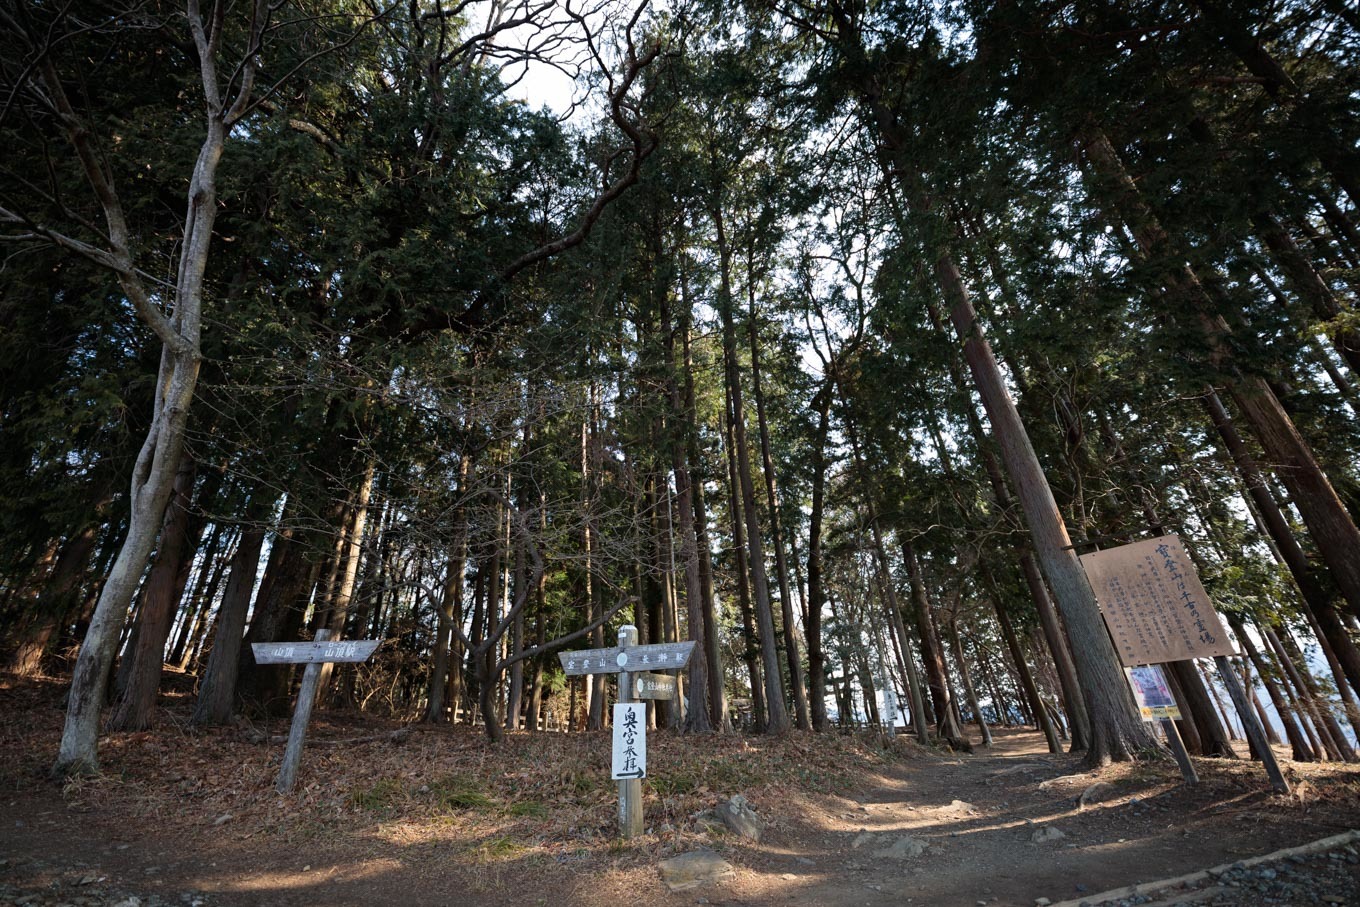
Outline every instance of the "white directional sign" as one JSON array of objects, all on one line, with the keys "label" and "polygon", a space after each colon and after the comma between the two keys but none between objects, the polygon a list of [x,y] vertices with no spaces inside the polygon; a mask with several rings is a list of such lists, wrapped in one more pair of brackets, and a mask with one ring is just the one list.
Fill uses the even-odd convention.
[{"label": "white directional sign", "polygon": [[257,664],[318,664],[332,662],[355,663],[366,661],[380,644],[381,640],[349,640],[345,641],[306,641],[259,643],[252,644],[252,650]]},{"label": "white directional sign", "polygon": [[566,674],[570,676],[627,672],[677,670],[685,667],[691,656],[695,643],[691,641],[627,647],[626,651],[618,647],[557,653],[559,660]]},{"label": "white directional sign", "polygon": [[613,708],[613,726],[612,779],[617,780],[646,778],[646,703],[616,703]]},{"label": "white directional sign", "polygon": [[380,644],[381,640],[329,640],[331,630],[319,629],[314,641],[259,643],[251,645],[257,664],[306,664],[295,707],[289,738],[275,788],[280,794],[290,791],[295,782],[305,738],[306,730],[320,678],[322,664],[338,662],[364,662]]}]

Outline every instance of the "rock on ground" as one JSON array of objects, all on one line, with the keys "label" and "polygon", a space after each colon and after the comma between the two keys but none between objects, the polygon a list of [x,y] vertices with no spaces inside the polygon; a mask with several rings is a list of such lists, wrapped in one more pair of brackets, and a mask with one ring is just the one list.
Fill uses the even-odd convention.
[{"label": "rock on ground", "polygon": [[731,864],[713,851],[702,850],[685,854],[663,861],[659,866],[662,881],[672,893],[698,887],[705,884],[718,884],[733,877],[736,872]]},{"label": "rock on ground", "polygon": [[724,824],[733,832],[758,844],[766,824],[756,814],[742,795],[738,794],[719,805],[717,812]]},{"label": "rock on ground", "polygon": [[1046,826],[1035,830],[1031,835],[1031,841],[1034,843],[1043,843],[1062,839],[1066,837],[1065,833],[1055,827],[1050,826]]},{"label": "rock on ground", "polygon": [[876,859],[904,860],[919,857],[929,848],[929,842],[907,835],[899,837],[889,846],[876,851],[872,854]]}]

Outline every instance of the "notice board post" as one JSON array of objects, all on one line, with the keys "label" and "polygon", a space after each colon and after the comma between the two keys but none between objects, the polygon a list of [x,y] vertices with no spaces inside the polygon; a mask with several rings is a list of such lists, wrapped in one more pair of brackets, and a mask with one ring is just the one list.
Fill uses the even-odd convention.
[{"label": "notice board post", "polygon": [[1160,665],[1149,665],[1137,667],[1125,667],[1143,721],[1157,721],[1162,729],[1187,785],[1193,786],[1199,783],[1199,778],[1175,722],[1183,716]]},{"label": "notice board post", "polygon": [[1122,663],[1130,667],[1212,657],[1250,739],[1257,747],[1274,789],[1287,793],[1290,789],[1265,738],[1264,730],[1227,658],[1236,653],[1177,535],[1167,535],[1081,556],[1081,560]]}]

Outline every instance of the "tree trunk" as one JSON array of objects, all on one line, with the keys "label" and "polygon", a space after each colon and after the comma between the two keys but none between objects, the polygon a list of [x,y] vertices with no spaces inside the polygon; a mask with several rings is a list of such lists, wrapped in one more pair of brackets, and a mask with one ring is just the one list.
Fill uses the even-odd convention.
[{"label": "tree trunk", "polygon": [[1285,277],[1297,295],[1307,303],[1314,317],[1323,324],[1338,353],[1354,375],[1360,375],[1360,336],[1342,320],[1342,308],[1325,282],[1313,267],[1308,257],[1299,249],[1283,226],[1270,213],[1260,212],[1252,218],[1261,239],[1274,257]]},{"label": "tree trunk", "polygon": [[7,667],[18,676],[31,677],[41,673],[43,660],[59,628],[66,626],[80,605],[79,594],[84,573],[93,554],[100,526],[92,520],[67,539],[39,594],[30,618],[19,631]]},{"label": "tree trunk", "polygon": [[1301,92],[1299,87],[1267,49],[1263,42],[1251,33],[1235,11],[1224,6],[1220,0],[1196,0],[1196,5],[1209,26],[1239,58],[1248,70],[1261,80],[1261,85],[1276,103],[1289,110],[1295,110],[1306,121],[1314,125],[1305,135],[1318,159],[1355,206],[1360,207],[1360,158],[1352,144],[1331,129],[1335,119],[1309,96]]},{"label": "tree trunk", "polygon": [[174,482],[174,498],[166,510],[156,559],[143,591],[134,646],[124,657],[130,659],[128,683],[108,720],[108,729],[118,731],[144,730],[152,721],[169,632],[186,583],[197,529],[190,507],[197,464],[186,454],[181,459]]},{"label": "tree trunk", "polygon": [[[1010,619],[993,587],[991,595],[1000,627],[1011,657],[1014,668],[1019,677],[1022,691],[1029,703],[1034,722],[1044,734],[1050,753],[1062,753],[1062,747],[1044,704],[1031,670],[1025,657]],[[994,587],[994,583],[988,583]]]},{"label": "tree trunk", "polygon": [[829,727],[826,709],[826,656],[823,648],[821,619],[824,602],[822,552],[822,533],[827,465],[826,460],[826,448],[829,429],[829,411],[831,399],[831,387],[829,383],[822,387],[814,399],[814,407],[818,416],[816,432],[812,453],[812,481],[807,560],[807,605],[805,621],[805,635],[808,651],[810,698],[810,714],[813,730],[822,732]]},{"label": "tree trunk", "polygon": [[1293,760],[1304,762],[1316,761],[1316,756],[1298,724],[1292,711],[1285,701],[1274,679],[1268,665],[1249,636],[1241,619],[1230,613],[1225,615],[1248,659],[1255,668],[1280,719],[1291,747]]},{"label": "tree trunk", "polygon": [[761,383],[760,348],[754,286],[752,281],[749,291],[749,315],[748,328],[751,352],[752,391],[756,407],[762,461],[770,519],[771,537],[775,552],[782,618],[783,639],[789,674],[789,683],[795,706],[795,723],[798,728],[805,730],[811,726],[807,691],[804,679],[797,637],[788,567],[783,538],[770,438]]},{"label": "tree trunk", "polygon": [[745,541],[745,528],[737,476],[735,444],[731,425],[729,401],[729,414],[725,445],[729,470],[729,508],[733,526],[733,549],[736,569],[732,579],[737,588],[738,605],[742,621],[742,658],[746,664],[752,698],[752,723],[755,731],[762,732],[765,727],[765,698],[762,687],[757,634],[748,581],[747,548]]},{"label": "tree trunk", "polygon": [[994,742],[985,717],[979,704],[972,678],[965,659],[958,630],[956,625],[951,619],[950,626],[950,634],[954,655],[964,687],[969,707],[972,711],[982,737],[982,745],[989,746]]},{"label": "tree trunk", "polygon": [[1194,723],[1201,745],[1201,755],[1236,758],[1236,754],[1199,674],[1191,662],[1177,661],[1164,666],[1174,678],[1189,708],[1189,714],[1185,717]]},{"label": "tree trunk", "polygon": [[763,673],[766,713],[765,732],[780,734],[790,729],[791,724],[785,701],[776,641],[776,634],[765,561],[764,543],[750,466],[750,448],[747,439],[742,389],[737,357],[733,299],[730,281],[731,255],[727,242],[721,213],[714,214],[720,258],[719,308],[722,322],[725,375],[730,404],[729,413],[737,476],[745,525],[753,605],[760,635],[759,641]]},{"label": "tree trunk", "polygon": [[466,509],[461,500],[467,492],[471,455],[464,454],[459,458],[457,492],[459,503],[453,512],[454,539],[449,548],[447,569],[439,613],[434,658],[427,697],[426,722],[441,723],[446,720],[445,709],[456,710],[460,707],[462,664],[462,646],[453,630],[454,625],[461,626],[463,615],[465,576],[468,542],[467,538]]},{"label": "tree trunk", "polygon": [[874,541],[876,562],[885,599],[890,625],[900,643],[906,676],[913,731],[922,745],[930,746],[929,724],[925,711],[919,673],[911,648],[912,642],[903,625],[901,608],[881,532],[874,509],[869,505],[869,521]]},{"label": "tree trunk", "polygon": [[236,540],[234,530],[228,530],[220,523],[215,523],[206,545],[201,549],[200,565],[193,590],[187,599],[188,609],[180,623],[179,632],[166,660],[184,670],[191,659],[191,643],[197,637],[200,625],[207,621],[229,559],[228,554]]},{"label": "tree trunk", "polygon": [[908,539],[898,533],[912,591],[917,627],[922,639],[922,651],[927,681],[933,703],[939,736],[955,748],[962,747],[965,742],[962,731],[956,724],[942,647],[914,548]]},{"label": "tree trunk", "polygon": [[[213,644],[201,682],[191,722],[198,726],[223,725],[230,721],[234,704],[244,630],[265,535],[265,528],[261,525],[247,525],[243,530],[230,564],[230,574],[218,613]],[[253,506],[249,510],[259,518],[267,514],[267,508]]]},{"label": "tree trunk", "polygon": [[991,423],[1008,473],[1014,484],[1041,564],[1072,639],[1072,654],[1091,722],[1091,737],[1086,760],[1088,766],[1132,758],[1136,752],[1157,746],[1138,716],[1093,593],[1075,553],[1044,473],[1006,387],[953,261],[946,254],[937,259],[937,276],[955,305],[951,317]]},{"label": "tree trunk", "polygon": [[1321,701],[1312,677],[1305,668],[1301,671],[1274,627],[1262,626],[1263,634],[1274,651],[1277,659],[1297,693],[1297,700],[1316,728],[1317,735],[1329,758],[1335,761],[1355,762],[1355,755],[1331,712],[1329,705]]},{"label": "tree trunk", "polygon": [[[1228,389],[1278,475],[1289,491],[1313,539],[1353,612],[1360,611],[1360,533],[1309,447],[1265,379],[1239,372],[1234,362],[1229,341],[1230,330],[1189,265],[1171,265],[1164,276],[1171,298],[1186,308],[1187,326],[1198,326],[1208,350],[1209,363],[1228,377]],[[1114,217],[1127,223],[1145,259],[1156,262],[1172,254],[1168,236],[1130,178],[1107,136],[1096,128],[1087,128],[1082,135],[1082,150],[1101,189],[1110,196]]]},{"label": "tree trunk", "polygon": [[1331,600],[1318,582],[1298,541],[1270,491],[1254,460],[1232,423],[1224,406],[1214,391],[1209,388],[1203,400],[1215,427],[1237,468],[1256,512],[1273,544],[1273,549],[1288,568],[1299,590],[1305,610],[1311,614],[1353,688],[1360,693],[1360,651],[1345,628]]},{"label": "tree trunk", "polygon": [[689,292],[687,270],[681,269],[682,306],[678,328],[681,338],[685,436],[684,457],[689,473],[693,504],[695,545],[701,592],[700,603],[708,666],[709,719],[714,729],[726,729],[729,724],[722,657],[716,617],[711,549],[708,532],[708,519],[703,480],[703,463],[699,450],[691,338],[692,305]]},{"label": "tree trunk", "polygon": [[248,644],[289,640],[301,631],[306,599],[319,574],[320,561],[309,559],[309,546],[292,523],[303,510],[301,502],[291,495],[275,533],[268,563],[256,594],[254,609],[239,657],[237,692],[243,702],[268,714],[286,714],[290,700],[289,683],[292,671],[289,665],[257,665]]},{"label": "tree trunk", "polygon": [[690,416],[677,379],[676,330],[671,314],[669,293],[663,292],[659,294],[664,361],[666,369],[666,389],[670,404],[670,412],[676,428],[669,437],[671,469],[674,478],[680,541],[680,556],[683,566],[688,638],[695,643],[695,652],[688,665],[687,676],[691,706],[683,728],[689,733],[707,733],[714,729],[710,690],[710,666],[704,612],[706,608],[697,538],[691,477],[686,455],[686,443],[697,428]]}]

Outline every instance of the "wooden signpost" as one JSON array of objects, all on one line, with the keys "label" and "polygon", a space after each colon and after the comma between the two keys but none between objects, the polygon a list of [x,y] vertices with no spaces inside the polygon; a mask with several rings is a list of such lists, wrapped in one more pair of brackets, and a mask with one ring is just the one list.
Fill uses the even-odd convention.
[{"label": "wooden signpost", "polygon": [[[635,701],[635,676],[647,693],[637,693],[643,698],[672,698],[675,688],[675,678],[645,672],[649,670],[679,670],[686,667],[696,643],[689,641],[638,646],[636,626],[626,625],[618,631],[618,647],[558,653],[559,660],[567,676],[619,673],[619,701],[614,708],[614,730],[611,777],[619,782],[619,824],[621,836],[628,839],[643,832],[641,779],[646,776],[646,705]],[[662,681],[670,681],[670,694],[657,696],[665,685]]]},{"label": "wooden signpost", "polygon": [[[1080,556],[1122,663],[1127,667],[1212,657],[1251,743],[1260,755],[1274,789],[1288,794],[1290,788],[1265,737],[1264,731],[1227,657],[1236,653],[1178,536],[1168,535]],[[1163,721],[1173,750],[1184,747],[1172,721]],[[1182,767],[1190,763],[1186,755]]]},{"label": "wooden signpost", "polygon": [[281,768],[276,783],[276,792],[287,793],[294,785],[300,761],[306,730],[316,693],[322,664],[330,662],[358,663],[366,661],[380,644],[380,640],[328,641],[331,630],[317,630],[315,641],[309,642],[252,643],[252,651],[257,664],[306,664]]}]

